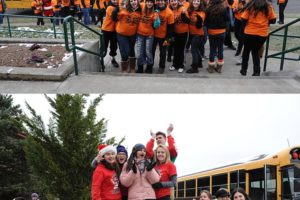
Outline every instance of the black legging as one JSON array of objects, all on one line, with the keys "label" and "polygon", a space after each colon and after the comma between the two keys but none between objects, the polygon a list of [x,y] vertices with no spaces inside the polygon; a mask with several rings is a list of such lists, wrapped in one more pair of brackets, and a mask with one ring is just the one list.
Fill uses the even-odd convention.
[{"label": "black legging", "polygon": [[259,50],[262,46],[266,40],[267,37],[263,37],[256,35],[254,35],[244,34],[244,49],[242,57],[242,71],[246,73],[248,66],[248,64],[250,52],[252,53],[254,74],[260,74],[260,65]]},{"label": "black legging", "polygon": [[244,30],[243,29],[242,22],[239,20],[235,18],[234,27],[234,32],[235,36],[238,41],[238,45],[237,52],[241,52],[243,45],[243,36],[244,38],[243,34]]},{"label": "black legging", "polygon": [[285,3],[280,3],[279,6],[279,21],[283,23],[284,23],[284,11],[286,6],[288,2],[288,0],[286,0]]},{"label": "black legging", "polygon": [[173,66],[176,68],[174,69],[184,68],[184,52],[187,39],[188,35],[187,31],[186,33],[182,33],[180,34],[174,33],[175,40],[174,43],[174,51]]}]

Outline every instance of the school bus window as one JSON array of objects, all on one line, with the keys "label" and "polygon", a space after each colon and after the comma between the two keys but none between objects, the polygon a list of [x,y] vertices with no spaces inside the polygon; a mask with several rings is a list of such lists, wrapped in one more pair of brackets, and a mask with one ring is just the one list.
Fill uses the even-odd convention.
[{"label": "school bus window", "polygon": [[226,174],[220,174],[222,175],[218,175],[212,176],[212,194],[215,194],[218,189],[221,188],[227,188],[228,184],[227,183],[227,179],[228,175]]},{"label": "school bus window", "polygon": [[264,197],[264,169],[262,168],[258,169],[249,171],[249,190],[250,198],[253,199],[263,199]]},{"label": "school bus window", "polygon": [[[245,171],[243,170],[238,170],[240,171],[235,171],[230,173],[230,191],[232,192],[235,188],[240,187],[244,189],[245,189]],[[239,178],[239,182],[238,180]]]},{"label": "school bus window", "polygon": [[184,197],[184,182],[182,181],[183,182],[178,182],[178,197]]},{"label": "school bus window", "polygon": [[198,196],[200,192],[200,191],[204,190],[208,190],[209,192],[210,188],[210,177],[201,177],[203,178],[198,178],[197,180],[198,192]]},{"label": "school bus window", "polygon": [[291,199],[294,196],[300,196],[300,165],[296,165],[287,167],[281,169],[282,183],[282,194],[283,200]]},{"label": "school bus window", "polygon": [[196,180],[194,179],[192,180],[190,180],[186,181],[186,197],[193,197],[197,194],[195,194],[196,190],[195,189],[196,185],[195,184]]}]

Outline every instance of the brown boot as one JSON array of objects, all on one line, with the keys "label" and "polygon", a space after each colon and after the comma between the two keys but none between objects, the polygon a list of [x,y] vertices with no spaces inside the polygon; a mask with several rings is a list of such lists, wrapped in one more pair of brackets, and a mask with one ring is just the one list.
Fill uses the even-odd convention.
[{"label": "brown boot", "polygon": [[129,61],[129,60],[125,61],[121,61],[121,71],[122,73],[126,73],[128,69]]},{"label": "brown boot", "polygon": [[221,61],[217,61],[217,65],[215,69],[217,71],[215,72],[221,73],[222,72],[222,68],[224,64],[224,62],[222,59]]},{"label": "brown boot", "polygon": [[209,73],[213,73],[215,70],[215,62],[208,62],[208,66],[207,70]]},{"label": "brown boot", "polygon": [[130,67],[128,71],[128,73],[135,73],[136,63],[136,58],[134,57],[129,57],[129,67]]}]

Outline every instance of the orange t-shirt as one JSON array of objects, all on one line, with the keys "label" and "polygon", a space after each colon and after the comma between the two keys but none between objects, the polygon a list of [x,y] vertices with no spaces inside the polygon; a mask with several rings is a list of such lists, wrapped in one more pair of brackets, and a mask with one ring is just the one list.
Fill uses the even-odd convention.
[{"label": "orange t-shirt", "polygon": [[[90,8],[90,0],[83,0],[86,7],[84,8]],[[83,9],[84,7],[81,2],[80,0],[81,6]]]},{"label": "orange t-shirt", "polygon": [[171,9],[167,7],[167,8],[161,11],[158,12],[161,23],[160,25],[156,30],[155,28],[154,33],[155,37],[160,38],[165,38],[167,33],[167,25],[174,24],[174,17],[173,13]]},{"label": "orange t-shirt", "polygon": [[155,16],[159,14],[152,12],[146,15],[146,14],[143,10],[140,21],[138,26],[137,33],[144,36],[152,36],[154,35],[154,31],[153,24],[155,19]]},{"label": "orange t-shirt", "polygon": [[[201,11],[193,11],[190,15],[190,19],[191,21],[189,25],[189,31],[191,35],[204,35],[203,26],[200,28],[197,28],[196,25],[197,19],[196,15],[199,15],[202,19],[204,23],[205,17],[205,12]],[[203,23],[201,24],[203,25]]]},{"label": "orange t-shirt", "polygon": [[69,7],[70,5],[70,0],[62,0],[62,7]]},{"label": "orange t-shirt", "polygon": [[105,3],[107,7],[109,3],[109,0],[99,0],[99,3],[100,9],[105,9],[106,8],[104,4]]},{"label": "orange t-shirt", "polygon": [[285,3],[287,1],[285,0],[278,0],[278,3],[282,4],[280,3]]},{"label": "orange t-shirt", "polygon": [[31,3],[31,7],[35,7],[34,12],[34,14],[40,14],[42,11],[42,6],[43,2],[39,0],[35,0]]},{"label": "orange t-shirt", "polygon": [[3,10],[2,5],[2,0],[0,0],[0,12],[4,11]]},{"label": "orange t-shirt", "polygon": [[248,20],[247,24],[244,31],[245,34],[256,35],[264,37],[267,37],[269,33],[268,34],[269,28],[269,20],[276,19],[276,15],[272,6],[270,4],[269,6],[269,12],[268,16],[265,16],[263,12],[258,12],[256,17],[254,16],[254,12],[248,11],[250,10],[245,10],[242,14],[241,18],[247,20]]},{"label": "orange t-shirt", "polygon": [[[241,2],[239,4],[239,0],[234,0],[234,1],[232,5],[232,9],[240,9],[244,6],[243,5]],[[241,15],[242,15],[241,11],[237,11],[233,13],[235,14],[234,15],[236,19],[241,20]]]},{"label": "orange t-shirt", "polygon": [[[178,34],[185,33],[189,31],[189,26],[188,24],[183,22],[181,18],[181,14],[183,10],[183,9],[187,9],[183,6],[180,6],[178,9],[174,10],[173,11],[175,23],[174,28],[174,32]],[[188,14],[187,10],[186,12],[186,16],[189,17]]]},{"label": "orange t-shirt", "polygon": [[118,21],[116,25],[116,32],[122,35],[127,36],[132,36],[136,34],[137,32],[137,28],[140,20],[141,14],[142,13],[137,11],[131,12],[130,12],[126,9],[121,9],[118,14]]},{"label": "orange t-shirt", "polygon": [[79,0],[74,0],[74,5],[79,5],[80,6],[81,1]]},{"label": "orange t-shirt", "polygon": [[116,8],[113,6],[108,6],[106,10],[106,15],[103,21],[103,24],[101,28],[102,30],[111,32],[115,32],[116,24],[116,23],[113,19],[112,21],[111,15],[113,11]]},{"label": "orange t-shirt", "polygon": [[54,12],[62,10],[61,9],[60,7],[56,8],[55,6],[59,5],[58,2],[58,0],[51,0],[51,2],[52,8]]}]

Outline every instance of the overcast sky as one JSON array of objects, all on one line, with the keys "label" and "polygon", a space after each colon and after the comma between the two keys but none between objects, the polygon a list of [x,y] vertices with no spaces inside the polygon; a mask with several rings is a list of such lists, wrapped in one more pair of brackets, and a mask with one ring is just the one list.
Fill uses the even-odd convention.
[{"label": "overcast sky", "polygon": [[[106,94],[103,100],[97,109],[98,119],[103,118],[108,119],[108,137],[116,136],[118,140],[124,136],[127,138],[123,144],[131,151],[134,144],[139,143],[146,144],[150,137],[150,130],[166,132],[169,123],[174,123],[174,129],[173,134],[178,150],[178,157],[175,163],[176,164],[179,176],[192,173],[211,168],[261,154],[270,153],[275,153],[287,147],[289,142],[291,146],[296,145],[300,145],[300,95],[242,95],[238,94],[234,95],[195,95],[191,94],[177,95],[164,95],[146,94],[142,95],[116,94]],[[37,94],[32,95],[28,94],[13,95],[15,104],[21,104],[25,110],[24,104],[25,100],[47,121],[49,117],[49,105],[43,95]]]}]

